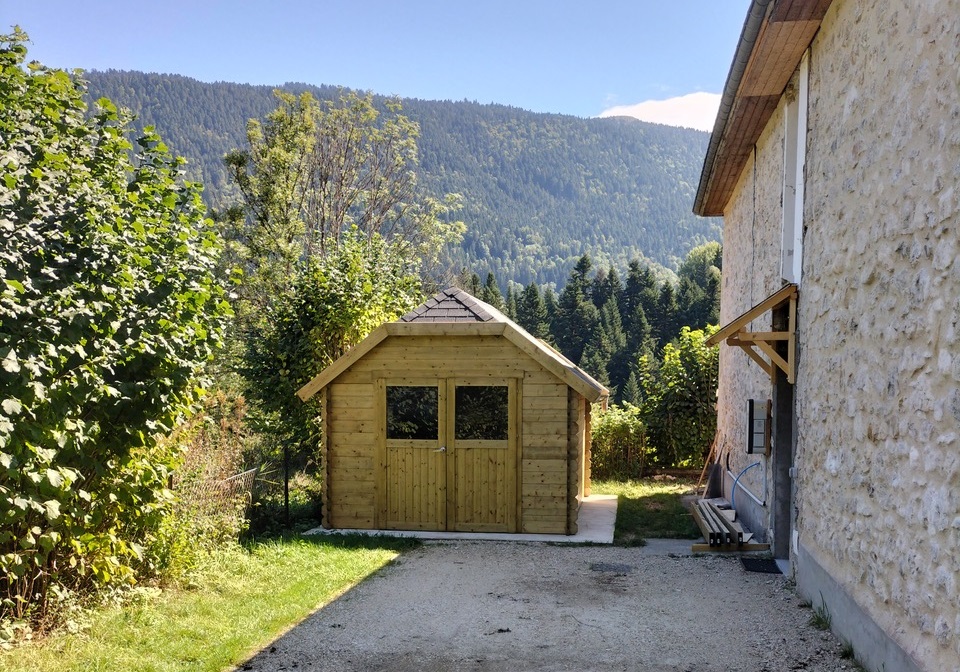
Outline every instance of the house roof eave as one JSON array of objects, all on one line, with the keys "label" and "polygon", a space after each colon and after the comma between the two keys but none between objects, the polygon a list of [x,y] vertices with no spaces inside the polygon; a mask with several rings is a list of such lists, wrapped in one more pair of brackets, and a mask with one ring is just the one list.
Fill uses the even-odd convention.
[{"label": "house roof eave", "polygon": [[705,157],[693,211],[700,216],[721,216],[752,150],[766,126],[803,55],[815,36],[832,0],[752,0],[724,89],[718,114]]}]

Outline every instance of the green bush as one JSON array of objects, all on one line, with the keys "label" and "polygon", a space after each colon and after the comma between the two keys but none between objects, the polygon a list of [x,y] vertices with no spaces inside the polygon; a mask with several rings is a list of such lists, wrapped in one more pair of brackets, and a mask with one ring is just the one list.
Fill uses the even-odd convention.
[{"label": "green bush", "polygon": [[205,220],[199,185],[178,182],[182,160],[172,158],[158,136],[148,129],[132,146],[130,118],[103,99],[89,118],[81,79],[32,63],[25,67],[26,35],[19,30],[0,38],[0,395],[0,617],[41,617],[53,591],[134,580],[133,563],[143,554],[142,540],[159,525],[172,500],[167,481],[180,456],[175,446],[160,442],[189,412],[198,395],[201,372],[218,342],[229,307],[212,275],[220,247],[209,220]]},{"label": "green bush", "polygon": [[159,527],[147,536],[143,556],[138,566],[147,573],[174,582],[183,580],[211,553],[225,544],[235,543],[246,528],[253,473],[242,473],[244,448],[249,436],[244,424],[246,405],[243,397],[218,389],[205,397],[202,410],[193,416],[165,441],[173,443],[184,455],[172,478],[174,500],[169,512]]},{"label": "green bush", "polygon": [[708,347],[704,341],[718,329],[710,325],[703,330],[693,330],[684,326],[677,339],[664,347],[662,363],[655,365],[647,354],[640,358],[640,382],[642,390],[641,416],[647,429],[647,436],[651,449],[651,463],[659,467],[685,468],[702,464],[716,431],[716,392],[718,381],[718,346]]},{"label": "green bush", "polygon": [[314,257],[296,268],[289,292],[278,297],[266,310],[267,318],[258,337],[249,341],[243,365],[245,379],[257,382],[250,385],[250,399],[256,402],[256,427],[271,439],[274,453],[266,456],[274,464],[280,464],[279,448],[286,446],[292,458],[291,472],[316,468],[316,448],[319,444],[319,405],[315,399],[304,404],[296,395],[297,390],[381,324],[395,319],[416,306],[421,298],[417,264],[399,248],[388,244],[377,234],[367,237],[354,228],[344,234],[339,246],[322,257]]},{"label": "green bush", "polygon": [[612,405],[605,411],[599,412],[592,427],[591,452],[591,477],[597,479],[622,481],[642,478],[648,453],[645,428],[640,416],[641,409],[627,402],[623,406]]}]

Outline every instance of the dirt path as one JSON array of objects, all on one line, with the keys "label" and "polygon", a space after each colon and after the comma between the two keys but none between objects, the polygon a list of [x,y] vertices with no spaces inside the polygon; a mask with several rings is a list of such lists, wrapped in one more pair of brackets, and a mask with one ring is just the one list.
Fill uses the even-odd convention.
[{"label": "dirt path", "polygon": [[808,625],[811,611],[803,607],[782,576],[744,572],[737,557],[646,555],[639,549],[608,547],[568,547],[513,543],[463,542],[428,545],[403,555],[397,562],[318,612],[241,667],[246,670],[429,671],[466,670],[539,670],[548,671],[620,670],[712,672],[781,672],[792,670],[827,672],[855,669],[851,662],[841,659],[835,638]]}]

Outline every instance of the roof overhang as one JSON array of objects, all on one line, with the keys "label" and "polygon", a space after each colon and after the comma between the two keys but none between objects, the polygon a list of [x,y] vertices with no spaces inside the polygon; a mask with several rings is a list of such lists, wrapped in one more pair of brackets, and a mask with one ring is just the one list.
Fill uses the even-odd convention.
[{"label": "roof overhang", "polygon": [[297,394],[304,402],[312,397],[388,337],[403,336],[502,336],[532,358],[571,388],[591,402],[595,403],[609,397],[609,390],[561,354],[543,342],[536,339],[510,321],[489,321],[485,322],[390,322],[379,327],[357,345],[334,362],[298,390]]},{"label": "roof overhang", "polygon": [[818,30],[832,0],[753,0],[748,13],[726,83],[705,159],[693,211],[700,216],[721,216],[756,143],[776,108],[787,85]]},{"label": "roof overhang", "polygon": [[[796,303],[798,296],[797,284],[788,284],[724,326],[707,340],[705,345],[712,346],[724,341],[729,345],[739,347],[772,378],[778,368],[786,375],[789,383],[795,383],[796,335]],[[787,329],[762,332],[747,331],[747,327],[753,320],[768,312],[783,306],[788,303],[788,320]],[[785,343],[785,349],[777,345],[781,343]]]}]

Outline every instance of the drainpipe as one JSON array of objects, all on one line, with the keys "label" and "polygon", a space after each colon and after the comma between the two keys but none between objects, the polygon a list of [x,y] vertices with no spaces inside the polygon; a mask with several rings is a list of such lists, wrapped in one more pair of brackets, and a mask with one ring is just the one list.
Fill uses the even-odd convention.
[{"label": "drainpipe", "polygon": [[[749,465],[741,471],[734,481],[731,493],[731,509],[736,510],[735,501],[736,491],[740,478],[750,469],[757,466],[761,466],[761,462],[757,462]],[[764,500],[766,498],[764,492]]]}]

